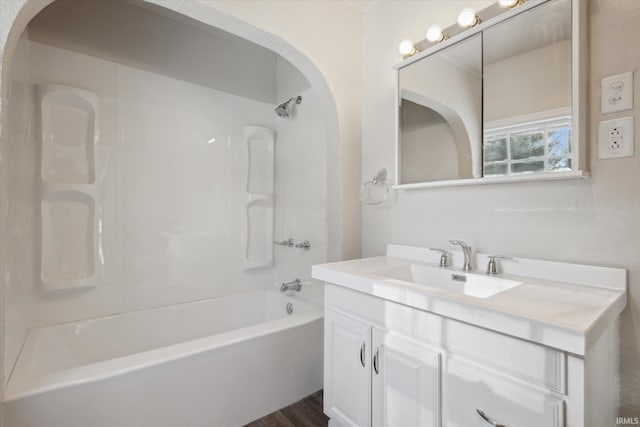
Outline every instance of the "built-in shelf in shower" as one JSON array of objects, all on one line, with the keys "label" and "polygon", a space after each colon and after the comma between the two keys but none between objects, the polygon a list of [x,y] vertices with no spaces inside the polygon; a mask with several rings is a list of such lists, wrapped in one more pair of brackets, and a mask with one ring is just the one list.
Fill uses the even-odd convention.
[{"label": "built-in shelf in shower", "polygon": [[273,234],[264,231],[273,227],[273,207],[271,201],[258,199],[259,200],[250,201],[247,206],[247,225],[248,223],[246,259],[250,263],[259,263],[271,260],[273,244],[271,238]]},{"label": "built-in shelf in shower", "polygon": [[242,230],[242,238],[245,246],[243,264],[244,270],[268,266],[273,263],[273,239],[274,181],[274,154],[275,132],[269,128],[257,126],[244,126],[243,131],[243,145],[244,171],[246,178],[246,218]]},{"label": "built-in shelf in shower", "polygon": [[94,287],[97,283],[96,266],[98,264],[96,206],[93,198],[86,194],[74,191],[60,191],[44,196],[41,203],[41,233],[42,237],[41,278],[43,285],[48,290]]},{"label": "built-in shelf in shower", "polygon": [[52,84],[42,84],[37,87],[41,144],[41,226],[40,230],[41,240],[40,272],[42,288],[44,292],[91,288],[98,285],[102,276],[102,264],[100,246],[100,210],[97,183],[97,158],[104,154],[99,148],[100,141],[98,99],[94,93],[78,88]]},{"label": "built-in shelf in shower", "polygon": [[55,184],[91,184],[95,182],[95,146],[99,138],[97,108],[98,100],[95,94],[84,90],[59,85],[43,84],[38,87],[40,99],[42,147],[41,177],[43,182]]}]

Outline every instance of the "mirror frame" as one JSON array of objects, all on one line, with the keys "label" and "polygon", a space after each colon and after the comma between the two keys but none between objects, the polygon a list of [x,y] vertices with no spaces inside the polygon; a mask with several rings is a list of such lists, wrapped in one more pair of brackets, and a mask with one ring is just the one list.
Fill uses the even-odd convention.
[{"label": "mirror frame", "polygon": [[401,69],[475,35],[501,22],[553,0],[531,0],[525,4],[503,12],[498,15],[426,49],[394,66],[396,95],[394,111],[395,140],[394,189],[411,189],[503,183],[538,181],[551,181],[567,179],[584,179],[589,177],[588,168],[588,158],[586,130],[587,98],[587,4],[580,0],[571,0],[571,116],[572,136],[571,140],[572,162],[576,169],[564,172],[549,172],[511,176],[488,177],[434,181],[406,184],[400,184],[400,132],[399,119],[401,98],[399,73]]}]

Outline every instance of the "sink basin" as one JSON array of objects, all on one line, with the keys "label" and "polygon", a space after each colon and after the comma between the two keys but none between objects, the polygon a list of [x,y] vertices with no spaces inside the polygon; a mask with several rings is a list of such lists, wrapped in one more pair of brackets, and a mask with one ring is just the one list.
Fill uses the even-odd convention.
[{"label": "sink basin", "polygon": [[396,282],[401,281],[446,291],[454,292],[479,298],[488,298],[512,288],[520,285],[524,282],[519,281],[478,274],[416,264],[409,264],[401,266],[380,270],[375,272],[375,274],[383,277],[388,281]]}]

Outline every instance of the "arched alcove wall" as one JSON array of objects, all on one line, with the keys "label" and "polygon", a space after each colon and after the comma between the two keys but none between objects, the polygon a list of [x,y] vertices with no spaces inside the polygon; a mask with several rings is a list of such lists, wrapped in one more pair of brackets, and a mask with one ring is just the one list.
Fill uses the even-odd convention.
[{"label": "arched alcove wall", "polygon": [[[280,55],[301,71],[317,92],[327,127],[328,185],[328,260],[355,258],[360,255],[360,212],[358,198],[360,175],[360,88],[361,74],[359,54],[361,48],[360,11],[342,2],[322,1],[314,2],[251,1],[239,2],[231,1],[185,2],[166,0],[143,0],[143,3],[159,6],[239,36],[269,49]],[[14,0],[0,2],[0,127],[0,155],[4,153],[8,141],[6,133],[8,74],[3,70],[8,70],[18,39],[32,18],[55,0]],[[4,212],[8,201],[3,188],[0,200],[0,211]],[[2,305],[0,321],[4,322],[4,303]],[[1,304],[4,290],[0,289]],[[2,164],[7,160],[2,156]]]}]

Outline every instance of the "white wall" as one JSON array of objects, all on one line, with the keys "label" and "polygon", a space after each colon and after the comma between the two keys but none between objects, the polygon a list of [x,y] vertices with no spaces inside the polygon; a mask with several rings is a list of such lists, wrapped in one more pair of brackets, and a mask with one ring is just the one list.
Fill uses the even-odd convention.
[{"label": "white wall", "polygon": [[9,110],[8,133],[13,143],[3,154],[14,159],[14,166],[6,176],[5,190],[9,190],[8,196],[13,202],[7,206],[7,221],[2,224],[1,234],[7,238],[3,245],[6,256],[3,289],[5,293],[5,301],[12,301],[6,306],[5,319],[5,332],[4,371],[10,373],[27,333],[29,325],[29,308],[30,290],[23,284],[35,281],[35,260],[33,256],[36,232],[34,201],[36,190],[36,158],[33,144],[28,143],[31,138],[30,123],[33,112],[33,92],[29,82],[29,43],[26,31],[19,41],[10,73],[11,77],[9,91],[13,107]]},{"label": "white wall", "polygon": [[[399,192],[396,206],[386,208],[363,206],[363,256],[382,255],[387,242],[449,248],[448,239],[463,239],[479,251],[526,257],[600,265],[626,267],[629,272],[629,307],[622,316],[620,399],[622,404],[621,415],[638,416],[640,411],[640,235],[640,156],[617,160],[597,160],[595,147],[598,121],[605,118],[599,112],[599,78],[636,69],[640,61],[640,51],[632,46],[640,37],[640,4],[634,0],[592,0],[589,6],[590,55],[589,114],[590,119],[589,140],[592,178],[588,180],[540,183],[512,184],[407,191]],[[364,15],[363,91],[363,180],[371,176],[381,167],[394,168],[393,124],[394,80],[391,65],[400,61],[396,43],[405,37],[422,38],[420,33],[431,21],[447,25],[454,22],[456,15],[462,8],[471,6],[478,10],[492,2],[466,0],[453,2],[443,1],[421,2],[380,1],[373,4]],[[640,114],[640,103],[636,102],[635,115]],[[636,82],[635,97],[638,101],[640,93]],[[640,132],[636,126],[636,141],[640,136]]]}]

